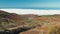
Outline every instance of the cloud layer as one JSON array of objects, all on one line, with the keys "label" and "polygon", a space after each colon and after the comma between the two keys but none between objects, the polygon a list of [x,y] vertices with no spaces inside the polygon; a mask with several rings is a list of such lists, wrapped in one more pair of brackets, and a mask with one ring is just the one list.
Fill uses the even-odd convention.
[{"label": "cloud layer", "polygon": [[49,15],[56,14],[60,14],[60,10],[41,10],[29,9],[0,9],[1,10],[2,10],[12,13],[23,14],[32,14],[43,15]]}]

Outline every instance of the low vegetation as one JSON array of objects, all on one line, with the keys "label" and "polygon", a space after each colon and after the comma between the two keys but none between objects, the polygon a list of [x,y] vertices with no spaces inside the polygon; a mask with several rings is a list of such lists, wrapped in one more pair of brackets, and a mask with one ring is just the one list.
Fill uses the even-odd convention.
[{"label": "low vegetation", "polygon": [[[31,28],[31,32],[32,30],[37,30],[33,32],[39,31],[40,34],[41,34],[42,31],[43,30],[44,34],[59,34],[60,31],[60,27],[59,26],[56,26],[56,23],[57,25],[60,25],[60,15],[42,15],[42,16],[34,15],[34,14],[28,14],[28,15],[19,15],[14,13],[8,13],[8,12],[2,11],[0,10],[0,31],[4,31],[4,30],[14,30],[15,29],[21,28],[24,27],[24,28],[27,28],[28,27],[28,28]],[[28,32],[28,30],[26,32]],[[30,29],[29,30],[30,31]],[[22,32],[23,33],[23,31]],[[54,26],[53,25],[54,25]],[[53,26],[53,27],[52,27]],[[21,32],[20,33],[21,33]],[[25,33],[24,34],[25,34]]]}]

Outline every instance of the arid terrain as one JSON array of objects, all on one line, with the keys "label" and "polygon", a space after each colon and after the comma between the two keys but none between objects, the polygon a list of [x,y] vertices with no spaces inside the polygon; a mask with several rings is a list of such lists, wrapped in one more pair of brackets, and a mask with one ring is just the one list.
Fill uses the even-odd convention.
[{"label": "arid terrain", "polygon": [[60,34],[60,14],[50,15],[43,15],[41,16],[32,14],[22,15],[17,14],[13,13],[9,13],[5,11],[0,10],[0,34]]}]

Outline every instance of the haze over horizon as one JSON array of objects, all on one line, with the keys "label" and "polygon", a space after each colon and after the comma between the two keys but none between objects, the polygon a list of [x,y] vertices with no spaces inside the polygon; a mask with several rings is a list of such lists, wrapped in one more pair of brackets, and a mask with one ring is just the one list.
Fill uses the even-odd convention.
[{"label": "haze over horizon", "polygon": [[42,15],[51,15],[56,14],[60,14],[60,10],[41,10],[29,9],[0,9],[1,10],[11,13],[22,14],[20,15],[27,14],[31,14]]}]

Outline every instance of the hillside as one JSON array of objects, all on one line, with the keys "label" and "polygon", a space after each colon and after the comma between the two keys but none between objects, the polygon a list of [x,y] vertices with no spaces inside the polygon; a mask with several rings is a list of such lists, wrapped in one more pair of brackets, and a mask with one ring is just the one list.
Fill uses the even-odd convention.
[{"label": "hillside", "polygon": [[[16,32],[19,34],[19,33],[22,34],[55,34],[53,33],[58,34],[60,33],[60,28],[59,30],[60,26],[60,15],[59,14],[53,15],[44,15],[40,16],[32,14],[21,15],[13,13],[9,13],[5,11],[0,10],[0,31],[4,31],[5,33],[5,30],[9,30],[9,34],[12,34],[13,31],[13,34],[15,33],[16,34]],[[8,33],[7,31],[6,33]],[[11,33],[11,31],[12,31],[12,32]]]},{"label": "hillside", "polygon": [[[38,24],[38,25],[36,25],[38,27],[35,28],[25,32],[22,32],[21,34],[59,34],[60,33],[60,15],[44,15],[37,18],[32,19],[36,22],[36,24]],[[34,22],[32,25],[35,24]],[[39,26],[39,25],[41,25]]]}]

